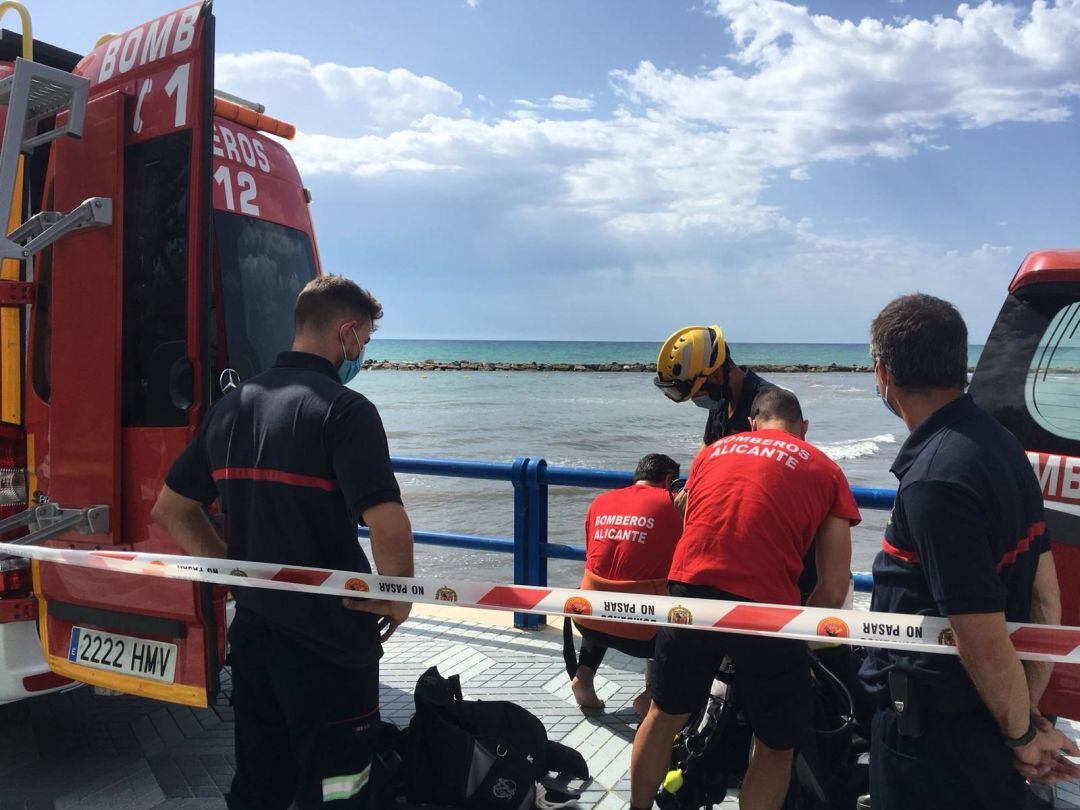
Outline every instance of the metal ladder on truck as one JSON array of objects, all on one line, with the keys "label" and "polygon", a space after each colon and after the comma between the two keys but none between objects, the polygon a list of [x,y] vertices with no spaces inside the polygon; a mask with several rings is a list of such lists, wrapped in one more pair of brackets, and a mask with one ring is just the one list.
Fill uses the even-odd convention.
[{"label": "metal ladder on truck", "polygon": [[[89,79],[26,59],[16,58],[14,73],[0,81],[0,105],[7,105],[7,114],[0,153],[0,226],[11,224],[13,208],[22,209],[21,177],[24,155],[62,136],[81,138],[89,92]],[[91,197],[69,212],[40,211],[23,222],[21,210],[16,211],[20,224],[0,239],[0,260],[25,261],[71,232],[84,228],[111,225],[113,208],[111,198]],[[31,533],[13,542],[36,545],[71,529],[87,535],[109,531],[109,506],[66,509],[54,503],[29,508],[0,522],[0,532],[23,526],[29,527]],[[31,304],[34,296],[32,283],[24,273],[20,279],[0,279],[0,307],[18,307]],[[51,127],[40,133],[42,124],[51,120]]]}]

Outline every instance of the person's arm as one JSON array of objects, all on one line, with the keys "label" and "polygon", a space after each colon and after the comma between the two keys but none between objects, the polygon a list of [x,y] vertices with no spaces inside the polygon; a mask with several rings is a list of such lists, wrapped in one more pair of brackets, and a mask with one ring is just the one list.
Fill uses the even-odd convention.
[{"label": "person's arm", "polygon": [[703,443],[692,461],[686,481],[682,489],[678,492],[673,500],[673,504],[678,515],[681,521],[685,523],[689,492],[694,484],[696,477],[696,471],[701,463],[703,463],[707,446]]},{"label": "person's arm", "polygon": [[[413,539],[410,521],[403,506],[396,502],[383,502],[364,511],[362,517],[370,532],[371,547],[376,569],[380,575],[389,576],[412,577],[414,573]],[[359,598],[344,598],[344,603],[347,608],[380,616],[379,626],[381,642],[385,643],[395,631],[410,615],[412,602]]]},{"label": "person's arm", "polygon": [[1003,735],[1012,738],[1019,737],[1027,731],[1030,724],[1030,703],[1028,687],[1023,667],[1009,638],[1004,612],[972,614],[955,614],[948,616],[955,635],[959,655],[981,698],[994,717]]},{"label": "person's arm", "polygon": [[1016,769],[1026,777],[1051,782],[1077,778],[1080,768],[1063,759],[1061,752],[1073,756],[1080,756],[1080,749],[1047,721],[1032,715],[1027,676],[1008,634],[1004,612],[973,614],[953,614],[949,617],[956,639],[958,653],[980,697],[991,713],[1004,737],[1020,738],[1034,725],[1035,736],[1026,746],[1013,749]]},{"label": "person's arm", "polygon": [[673,505],[680,519],[681,520],[685,520],[685,513],[688,495],[685,485],[676,495],[673,500]]},{"label": "person's arm", "polygon": [[[1040,555],[1033,585],[1030,619],[1031,623],[1048,624],[1060,624],[1061,617],[1060,591],[1052,552],[1046,551]],[[1032,709],[1037,711],[1040,702],[1054,668],[1054,664],[1045,662],[1024,661],[1023,666],[1026,676]]]},{"label": "person's arm", "polygon": [[957,484],[925,480],[902,490],[903,514],[933,597],[941,614],[949,619],[955,635],[959,656],[974,686],[1005,738],[1021,738],[1034,725],[1035,737],[1025,746],[1012,749],[1016,769],[1025,777],[1054,781],[1074,777],[1069,774],[1080,770],[1061,758],[1061,751],[1071,755],[1080,754],[1080,750],[1058,730],[1032,716],[1027,676],[1008,634],[1005,615],[1007,591],[998,574],[987,533],[994,517],[986,512],[987,507],[972,490]]},{"label": "person's arm", "polygon": [[165,483],[151,512],[151,519],[165,530],[186,553],[192,556],[226,558],[227,554],[226,544],[218,534],[205,512],[203,506],[199,501],[191,499],[177,493]]},{"label": "person's arm", "polygon": [[[345,391],[333,404],[326,423],[326,441],[332,457],[332,465],[351,516],[368,526],[375,568],[380,575],[410,577],[414,574],[412,528],[401,501],[400,490],[393,472],[384,428],[375,406],[355,392]],[[380,642],[387,641],[399,625],[406,620],[411,610],[411,603],[379,599],[345,598],[343,602],[346,608],[379,615]]]},{"label": "person's arm", "polygon": [[850,580],[851,542],[851,520],[834,515],[829,515],[820,527],[815,537],[815,557],[817,573],[817,584],[807,601],[807,607],[820,607],[837,608],[842,607],[847,596]]}]

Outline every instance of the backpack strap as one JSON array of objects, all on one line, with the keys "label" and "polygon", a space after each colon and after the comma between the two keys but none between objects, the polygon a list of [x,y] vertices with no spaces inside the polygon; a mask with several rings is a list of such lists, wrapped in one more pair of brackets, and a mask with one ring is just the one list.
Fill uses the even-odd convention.
[{"label": "backpack strap", "polygon": [[574,640],[572,621],[569,617],[565,617],[563,625],[563,656],[568,676],[572,679],[575,677],[578,666],[578,660]]}]

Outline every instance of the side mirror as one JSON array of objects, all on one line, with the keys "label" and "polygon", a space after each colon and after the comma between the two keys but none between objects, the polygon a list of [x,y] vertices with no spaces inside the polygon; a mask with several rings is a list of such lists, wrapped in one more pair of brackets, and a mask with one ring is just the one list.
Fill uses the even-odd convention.
[{"label": "side mirror", "polygon": [[169,378],[169,395],[173,406],[180,410],[186,410],[191,407],[194,399],[194,366],[188,357],[184,356],[175,360],[170,369]]},{"label": "side mirror", "polygon": [[147,376],[144,383],[146,394],[144,420],[141,424],[160,426],[179,426],[187,423],[187,411],[194,402],[194,367],[187,355],[187,346],[184,340],[164,342],[156,346],[149,356]]}]

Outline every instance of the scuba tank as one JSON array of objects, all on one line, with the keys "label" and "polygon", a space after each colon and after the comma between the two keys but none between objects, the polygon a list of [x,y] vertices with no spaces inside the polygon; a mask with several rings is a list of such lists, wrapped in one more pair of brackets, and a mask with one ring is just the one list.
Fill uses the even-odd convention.
[{"label": "scuba tank", "polygon": [[738,707],[737,691],[734,685],[734,670],[729,658],[725,660],[715,680],[705,707],[675,738],[672,755],[672,766],[658,792],[656,803],[661,810],[693,810],[712,807],[723,801],[729,789],[737,786],[747,766],[752,733],[746,719]]},{"label": "scuba tank", "polygon": [[[739,785],[747,767],[752,734],[748,720],[740,708],[733,667],[729,659],[725,659],[704,708],[675,738],[672,751],[672,765],[657,794],[656,803],[661,810],[709,810],[722,802],[730,790]],[[827,667],[811,652],[814,708],[812,726],[805,741],[796,751],[789,795],[784,805],[786,810],[855,810],[857,798],[868,789],[868,769],[859,756],[866,748],[853,732],[855,703],[851,693],[830,667],[843,662],[833,661]],[[846,656],[847,648],[837,648],[840,652],[824,651],[830,658]]]}]

